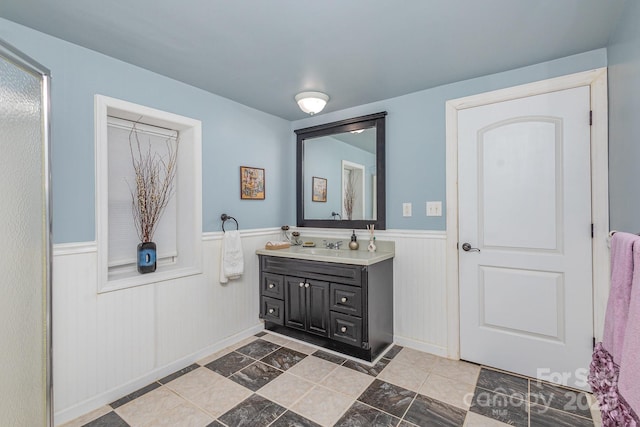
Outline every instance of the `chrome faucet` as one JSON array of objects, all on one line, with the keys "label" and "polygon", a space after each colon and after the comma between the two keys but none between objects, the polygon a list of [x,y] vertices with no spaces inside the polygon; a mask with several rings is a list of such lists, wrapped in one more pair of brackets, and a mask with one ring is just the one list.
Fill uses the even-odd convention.
[{"label": "chrome faucet", "polygon": [[334,249],[339,250],[343,242],[341,241],[331,242],[327,242],[327,240],[323,240],[323,242],[325,246],[325,248],[330,249]]}]

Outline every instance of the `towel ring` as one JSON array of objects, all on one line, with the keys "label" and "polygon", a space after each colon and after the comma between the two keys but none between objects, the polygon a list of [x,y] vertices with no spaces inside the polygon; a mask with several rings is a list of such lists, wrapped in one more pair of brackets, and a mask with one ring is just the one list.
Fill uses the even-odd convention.
[{"label": "towel ring", "polygon": [[236,230],[239,230],[239,226],[238,222],[234,217],[230,216],[225,213],[224,212],[221,216],[222,224],[222,231],[225,232],[224,223],[228,220],[232,220],[235,222],[236,226]]}]

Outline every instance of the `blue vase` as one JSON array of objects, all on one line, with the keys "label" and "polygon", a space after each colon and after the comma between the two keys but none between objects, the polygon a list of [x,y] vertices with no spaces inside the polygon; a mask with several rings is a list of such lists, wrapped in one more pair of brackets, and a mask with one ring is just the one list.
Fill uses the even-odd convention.
[{"label": "blue vase", "polygon": [[142,274],[154,272],[156,271],[156,244],[153,242],[144,242],[137,245],[137,268],[138,272]]}]

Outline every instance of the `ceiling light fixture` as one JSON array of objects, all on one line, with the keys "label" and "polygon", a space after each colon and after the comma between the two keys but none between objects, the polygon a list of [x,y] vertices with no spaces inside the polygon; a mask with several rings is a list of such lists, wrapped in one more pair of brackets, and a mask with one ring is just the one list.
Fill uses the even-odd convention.
[{"label": "ceiling light fixture", "polygon": [[319,92],[303,92],[296,95],[295,99],[302,111],[311,115],[318,113],[323,110],[326,104],[329,99],[329,96],[323,93]]},{"label": "ceiling light fixture", "polygon": [[350,133],[355,134],[359,134],[365,131],[363,130],[365,129],[357,129],[359,130],[354,130],[350,131]]}]

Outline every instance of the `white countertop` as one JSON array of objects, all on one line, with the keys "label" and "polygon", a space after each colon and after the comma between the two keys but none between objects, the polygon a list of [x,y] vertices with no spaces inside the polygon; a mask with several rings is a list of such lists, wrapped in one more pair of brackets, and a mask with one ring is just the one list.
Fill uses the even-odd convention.
[{"label": "white countertop", "polygon": [[368,241],[359,241],[361,247],[357,250],[349,250],[347,241],[343,244],[346,246],[340,249],[326,249],[319,244],[315,247],[292,246],[288,248],[275,250],[261,249],[256,250],[256,254],[261,255],[290,258],[337,263],[357,265],[370,265],[395,257],[395,251],[394,242],[375,241],[378,248],[375,252],[369,252],[366,248]]}]

